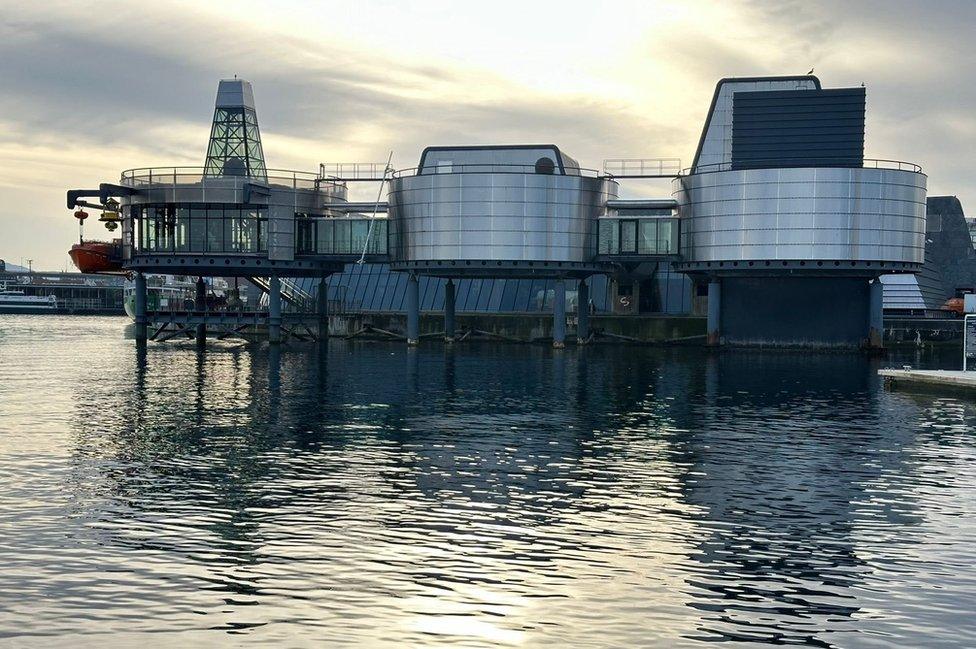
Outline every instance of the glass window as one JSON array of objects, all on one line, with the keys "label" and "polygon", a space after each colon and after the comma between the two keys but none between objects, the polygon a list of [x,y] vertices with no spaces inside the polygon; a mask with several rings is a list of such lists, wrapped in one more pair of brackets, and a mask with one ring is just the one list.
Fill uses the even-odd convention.
[{"label": "glass window", "polygon": [[502,298],[498,308],[499,312],[507,312],[516,311],[516,293],[520,284],[523,283],[523,280],[507,280],[503,283],[505,284]]},{"label": "glass window", "polygon": [[489,279],[485,279],[481,280],[476,280],[479,285],[478,290],[477,300],[474,308],[476,311],[483,312],[487,310],[488,305],[495,280]]},{"label": "glass window", "polygon": [[166,213],[165,206],[157,206],[152,207],[152,212],[154,224],[155,243],[154,250],[163,251],[167,250],[167,245],[165,227],[165,215]]},{"label": "glass window", "polygon": [[325,218],[320,221],[317,233],[317,251],[321,254],[329,254],[333,253],[334,247],[334,233],[335,223],[333,219],[329,218]]},{"label": "glass window", "polygon": [[503,279],[495,279],[491,282],[492,287],[487,307],[488,312],[499,312],[501,303],[507,280]]},{"label": "glass window", "polygon": [[310,218],[305,214],[296,214],[296,242],[297,252],[301,254],[309,254],[315,252],[316,237],[315,233],[316,225],[316,221]]},{"label": "glass window", "polygon": [[154,215],[147,209],[143,209],[141,219],[142,227],[142,245],[144,250],[149,251],[156,251],[156,224]]},{"label": "glass window", "polygon": [[619,250],[621,254],[633,254],[637,252],[637,220],[620,220],[620,245]]},{"label": "glass window", "polygon": [[468,305],[467,303],[471,294],[471,280],[467,279],[455,280],[456,287],[455,292],[455,303],[456,311],[463,311],[468,310]]},{"label": "glass window", "polygon": [[375,254],[385,254],[387,250],[388,224],[387,220],[383,219],[374,219],[373,228],[374,228],[370,245],[370,251]]},{"label": "glass window", "polygon": [[547,283],[543,280],[531,280],[529,283],[529,292],[526,310],[531,311],[543,311],[546,306]]},{"label": "glass window", "polygon": [[370,274],[374,279],[372,280],[375,286],[374,291],[366,307],[371,310],[380,310],[382,306],[384,297],[389,285],[391,278],[389,273],[373,273],[371,268]]},{"label": "glass window", "polygon": [[369,226],[368,220],[358,219],[350,222],[351,230],[351,235],[352,245],[351,252],[356,253],[361,253],[366,245]]},{"label": "glass window", "polygon": [[420,304],[422,310],[432,310],[436,308],[441,309],[442,305],[435,307],[435,301],[440,290],[442,299],[443,301],[441,285],[443,280],[427,276],[420,276]]},{"label": "glass window", "polygon": [[206,227],[206,210],[199,208],[191,208],[190,212],[189,231],[189,251],[196,253],[201,253],[206,251],[206,242],[207,238]]},{"label": "glass window", "polygon": [[263,211],[256,209],[251,209],[243,212],[239,228],[239,245],[242,252],[257,252],[261,250],[259,239],[259,226],[263,215]]},{"label": "glass window", "polygon": [[513,311],[519,312],[532,311],[530,304],[531,297],[530,294],[532,290],[533,284],[532,280],[519,280],[517,283],[517,292],[513,304]]},{"label": "glass window", "polygon": [[206,248],[208,252],[224,252],[223,241],[223,210],[220,208],[212,208],[207,210],[207,225],[206,230],[207,246]]},{"label": "glass window", "polygon": [[223,234],[224,250],[232,252],[240,252],[239,244],[238,233],[239,224],[241,220],[241,210],[228,208],[224,210],[223,228]]},{"label": "glass window", "polygon": [[176,207],[175,212],[174,239],[174,251],[179,252],[187,252],[189,249],[189,224],[190,212],[189,208],[183,207]]},{"label": "glass window", "polygon": [[258,211],[256,242],[255,250],[258,252],[267,252],[268,244],[268,225],[265,211],[263,210]]},{"label": "glass window", "polygon": [[675,226],[675,220],[671,219],[661,220],[658,225],[657,244],[657,249],[659,254],[676,254],[677,244],[676,238],[677,230]]},{"label": "glass window", "polygon": [[[405,273],[393,273],[393,281],[392,290],[388,290],[387,294],[384,297],[384,308],[391,310],[402,310],[405,299],[407,276]],[[390,272],[387,266],[383,266],[383,272]]]},{"label": "glass window", "polygon": [[618,246],[617,238],[618,230],[618,221],[614,219],[602,219],[598,220],[599,228],[598,236],[599,238],[598,249],[599,254],[616,254]]},{"label": "glass window", "polygon": [[335,254],[351,254],[352,248],[350,239],[351,235],[351,228],[350,221],[346,220],[337,220],[335,223]]},{"label": "glass window", "polygon": [[639,228],[640,236],[638,244],[638,254],[658,254],[657,241],[658,224],[656,220],[650,219],[644,219],[639,222]]}]

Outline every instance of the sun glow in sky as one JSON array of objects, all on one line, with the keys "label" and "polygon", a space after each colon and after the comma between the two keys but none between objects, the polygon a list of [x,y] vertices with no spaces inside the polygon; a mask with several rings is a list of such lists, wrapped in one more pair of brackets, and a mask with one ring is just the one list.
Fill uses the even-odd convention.
[{"label": "sun glow in sky", "polygon": [[[970,3],[725,1],[593,2],[262,2],[46,3],[0,0],[0,257],[14,264],[31,257],[38,268],[59,269],[69,264],[65,251],[77,236],[76,224],[64,206],[64,190],[117,180],[119,171],[133,166],[202,165],[217,79],[237,75],[253,82],[268,166],[315,171],[319,162],[383,161],[393,149],[395,167],[414,166],[423,146],[433,144],[554,142],[592,169],[611,157],[677,157],[690,162],[715,83],[722,77],[804,73],[812,67],[827,87],[868,86],[867,157],[909,160],[922,164],[929,176],[930,195],[955,194],[976,214],[976,193],[969,171],[976,145],[974,99],[976,5]],[[667,184],[631,188],[652,195],[669,194]]]}]

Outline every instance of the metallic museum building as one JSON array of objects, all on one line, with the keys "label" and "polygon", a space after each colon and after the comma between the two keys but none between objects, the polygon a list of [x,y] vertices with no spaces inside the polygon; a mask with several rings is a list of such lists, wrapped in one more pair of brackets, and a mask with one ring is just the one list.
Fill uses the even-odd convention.
[{"label": "metallic museum building", "polygon": [[[926,260],[926,177],[916,164],[864,158],[865,88],[824,89],[815,76],[728,78],[718,82],[690,168],[671,160],[609,160],[600,171],[587,169],[556,145],[432,146],[424,150],[415,168],[391,170],[384,165],[323,164],[316,174],[266,168],[251,85],[240,79],[221,81],[204,168],[149,168],[124,171],[118,183],[68,192],[68,205],[116,209],[122,235],[115,264],[136,275],[137,292],[144,289],[144,273],[246,277],[267,293],[269,331],[274,342],[288,313],[308,307],[324,321],[327,313],[406,313],[406,340],[418,341],[420,312],[443,312],[444,337],[455,339],[455,313],[552,314],[551,338],[559,348],[571,333],[580,343],[591,339],[591,315],[646,316],[707,314],[708,344],[868,347],[881,345],[883,284],[892,275],[914,276]],[[636,178],[670,178],[671,195],[634,199],[620,199],[620,185]],[[347,188],[357,182],[380,184],[377,202],[349,202]],[[138,335],[144,337],[154,318],[143,302],[136,314]],[[203,313],[195,322],[205,328],[209,316]]]}]

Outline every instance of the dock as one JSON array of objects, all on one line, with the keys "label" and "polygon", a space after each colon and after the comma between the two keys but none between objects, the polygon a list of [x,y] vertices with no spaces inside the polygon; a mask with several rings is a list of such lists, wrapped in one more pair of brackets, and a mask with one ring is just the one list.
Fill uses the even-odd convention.
[{"label": "dock", "polygon": [[882,378],[886,387],[894,389],[903,388],[921,390],[928,392],[937,391],[967,392],[972,395],[976,395],[976,371],[934,370],[895,369],[880,369],[878,373]]}]

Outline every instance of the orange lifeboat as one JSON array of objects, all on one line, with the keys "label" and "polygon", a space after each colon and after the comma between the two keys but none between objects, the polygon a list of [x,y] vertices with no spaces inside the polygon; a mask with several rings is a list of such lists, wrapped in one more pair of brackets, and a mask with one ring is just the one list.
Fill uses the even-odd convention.
[{"label": "orange lifeboat", "polygon": [[73,245],[68,253],[76,267],[83,273],[123,273],[121,249],[121,240],[117,239],[111,242],[99,241],[87,241]]}]

